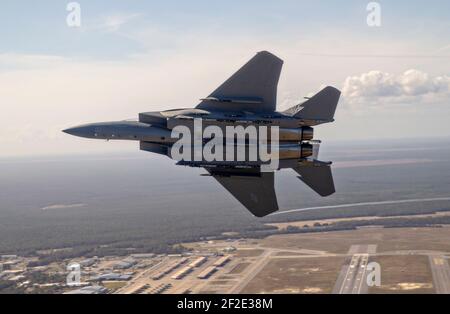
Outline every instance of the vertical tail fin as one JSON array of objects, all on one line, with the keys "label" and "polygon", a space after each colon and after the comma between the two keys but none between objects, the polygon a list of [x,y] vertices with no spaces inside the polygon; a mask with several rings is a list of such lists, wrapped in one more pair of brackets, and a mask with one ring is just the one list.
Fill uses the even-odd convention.
[{"label": "vertical tail fin", "polygon": [[274,55],[266,51],[261,51],[235,73],[227,80],[215,90],[196,107],[200,109],[211,110],[234,111],[267,112],[271,112],[275,111],[276,107],[277,87],[283,63],[283,61]]},{"label": "vertical tail fin", "polygon": [[330,122],[334,121],[334,116],[335,112],[340,96],[341,92],[337,89],[333,87],[328,86],[312,97],[306,101],[289,109],[284,112],[298,119],[315,121],[319,122],[315,124],[317,124]]}]

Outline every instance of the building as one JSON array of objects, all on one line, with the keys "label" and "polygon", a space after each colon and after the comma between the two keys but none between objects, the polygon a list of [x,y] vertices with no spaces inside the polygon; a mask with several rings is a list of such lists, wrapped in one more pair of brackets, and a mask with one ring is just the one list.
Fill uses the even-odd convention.
[{"label": "building", "polygon": [[97,262],[97,258],[91,258],[83,260],[78,263],[81,267],[89,267],[93,265]]},{"label": "building", "polygon": [[[44,284],[34,284],[32,285],[40,288],[53,287],[58,287],[62,285],[61,283],[46,283]],[[28,282],[24,282],[24,284],[29,284],[29,280]]]},{"label": "building", "polygon": [[159,272],[155,274],[151,277],[153,280],[158,280],[162,278],[163,276],[164,278],[165,273],[163,272]]},{"label": "building", "polygon": [[106,294],[108,291],[109,290],[104,287],[100,286],[89,286],[66,292],[63,294]]},{"label": "building", "polygon": [[173,279],[174,279],[178,280],[183,278],[192,271],[192,267],[188,266],[186,266],[182,268],[171,277]]},{"label": "building", "polygon": [[150,293],[153,294],[160,294],[168,290],[172,287],[172,284],[168,283],[169,284],[162,284],[150,290]]},{"label": "building", "polygon": [[215,266],[212,266],[208,267],[197,276],[197,278],[202,279],[206,279],[208,278],[217,271],[217,268]]},{"label": "building", "polygon": [[156,255],[153,253],[144,253],[140,254],[132,254],[131,257],[137,259],[147,259],[154,258]]},{"label": "building", "polygon": [[127,281],[131,279],[132,277],[131,275],[114,273],[107,273],[109,274],[104,274],[93,277],[89,280],[94,281]]},{"label": "building", "polygon": [[127,269],[132,267],[138,263],[133,259],[126,259],[117,263],[113,266],[113,269]]},{"label": "building", "polygon": [[202,256],[198,258],[193,261],[188,265],[191,267],[198,267],[205,263],[207,261],[207,257]]},{"label": "building", "polygon": [[0,270],[10,270],[14,268],[14,266],[18,264],[20,262],[16,260],[10,260],[12,261],[7,261],[1,264],[0,265]]},{"label": "building", "polygon": [[226,264],[230,261],[230,257],[228,256],[224,256],[220,258],[213,263],[213,266],[220,267],[224,266]]},{"label": "building", "polygon": [[24,273],[26,271],[23,269],[15,269],[13,270],[5,270],[2,272],[3,278],[9,278],[18,276]]},{"label": "building", "polygon": [[0,258],[4,260],[7,260],[16,259],[19,257],[16,255],[1,255],[1,257]]},{"label": "building", "polygon": [[225,252],[232,252],[236,251],[236,247],[232,246],[229,246],[225,248],[222,250]]},{"label": "building", "polygon": [[158,280],[160,279],[174,270],[184,264],[190,259],[186,258],[183,258],[179,260],[174,262],[173,262],[159,272],[153,275],[152,278],[154,280]]},{"label": "building", "polygon": [[24,275],[18,275],[14,276],[8,279],[11,281],[16,281],[14,282],[20,281],[26,278]]}]

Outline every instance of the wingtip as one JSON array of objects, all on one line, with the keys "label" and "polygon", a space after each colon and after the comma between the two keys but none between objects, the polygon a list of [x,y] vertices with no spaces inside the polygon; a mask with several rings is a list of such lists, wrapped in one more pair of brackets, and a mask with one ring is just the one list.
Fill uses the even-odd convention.
[{"label": "wingtip", "polygon": [[327,86],[323,89],[326,90],[336,92],[336,93],[341,94],[341,91],[337,88],[333,86]]},{"label": "wingtip", "polygon": [[262,51],[257,52],[257,55],[260,55],[270,57],[275,59],[282,63],[283,63],[283,60],[274,54],[266,50],[262,50]]}]

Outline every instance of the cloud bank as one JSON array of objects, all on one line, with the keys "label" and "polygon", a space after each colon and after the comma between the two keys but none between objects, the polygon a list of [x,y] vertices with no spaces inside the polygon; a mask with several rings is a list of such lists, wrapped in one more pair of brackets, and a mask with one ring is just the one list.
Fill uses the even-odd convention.
[{"label": "cloud bank", "polygon": [[450,77],[446,75],[442,76],[433,76],[427,73],[414,69],[409,69],[398,75],[375,70],[364,73],[358,76],[351,76],[346,78],[343,85],[342,93],[346,100],[351,104],[358,104],[365,103],[371,105],[381,102],[391,105],[407,103],[412,104],[417,104],[438,102],[440,103],[450,100]]}]

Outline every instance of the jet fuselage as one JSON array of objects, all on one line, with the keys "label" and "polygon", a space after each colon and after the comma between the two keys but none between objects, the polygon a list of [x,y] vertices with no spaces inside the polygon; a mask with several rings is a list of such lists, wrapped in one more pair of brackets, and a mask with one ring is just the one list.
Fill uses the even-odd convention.
[{"label": "jet fuselage", "polygon": [[[291,168],[298,174],[300,179],[321,196],[332,195],[335,190],[329,162],[318,161],[318,154],[320,141],[314,140],[313,126],[333,122],[336,108],[341,92],[333,87],[328,86],[312,97],[308,98],[303,102],[283,112],[276,111],[277,86],[283,61],[269,52],[262,51],[254,57],[194,108],[168,110],[159,112],[148,112],[140,113],[137,121],[120,121],[85,124],[63,130],[67,134],[93,139],[139,141],[141,150],[163,155],[176,160],[178,165],[194,167],[202,167],[256,216],[261,217],[279,209],[274,188],[274,171],[284,168]],[[272,161],[277,160],[274,168]]]}]

